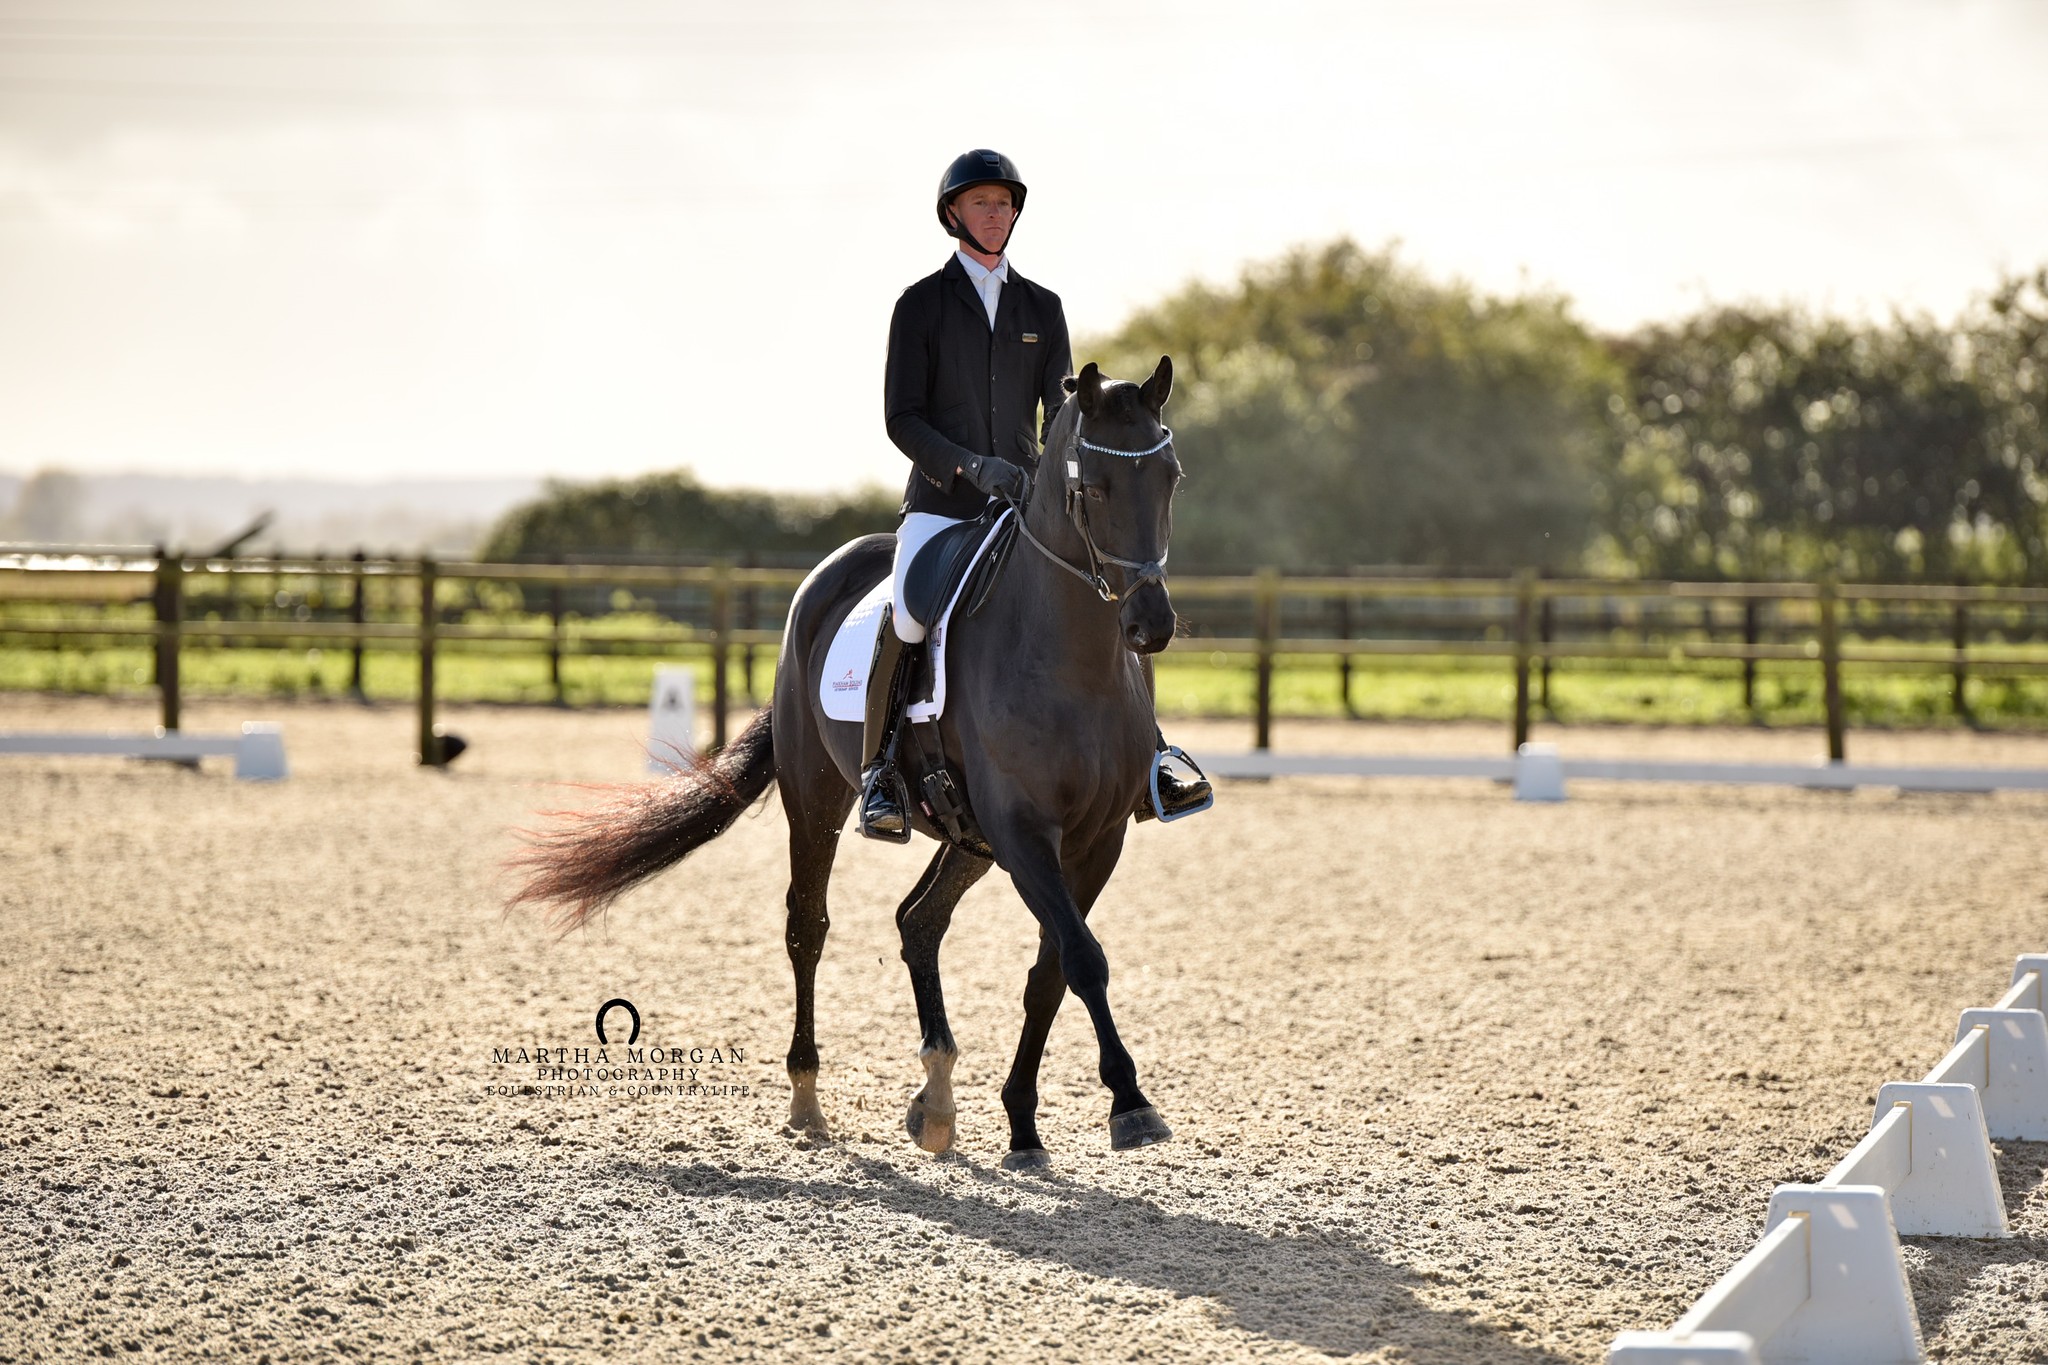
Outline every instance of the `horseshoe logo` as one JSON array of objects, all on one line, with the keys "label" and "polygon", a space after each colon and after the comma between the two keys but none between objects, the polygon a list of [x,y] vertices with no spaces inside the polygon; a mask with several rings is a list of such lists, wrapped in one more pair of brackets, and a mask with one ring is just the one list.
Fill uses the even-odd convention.
[{"label": "horseshoe logo", "polygon": [[606,1013],[615,1007],[622,1007],[630,1014],[632,1024],[627,1043],[630,1047],[636,1041],[641,1028],[641,1019],[638,1011],[631,1001],[621,998],[613,998],[605,1002],[598,1008],[595,1021],[596,1033],[601,1044],[608,1044],[609,1040],[606,1033],[605,1022]]}]

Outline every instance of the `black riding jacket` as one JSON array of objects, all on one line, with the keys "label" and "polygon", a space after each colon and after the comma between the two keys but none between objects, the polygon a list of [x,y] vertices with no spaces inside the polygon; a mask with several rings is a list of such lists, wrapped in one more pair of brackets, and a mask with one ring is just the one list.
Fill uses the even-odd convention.
[{"label": "black riding jacket", "polygon": [[973,518],[986,506],[987,497],[954,471],[971,455],[996,456],[1030,468],[1036,449],[1065,395],[1060,382],[1072,370],[1069,337],[1059,296],[1025,279],[1012,267],[1000,292],[995,327],[990,329],[985,306],[956,254],[939,271],[909,286],[900,297],[891,320],[885,380],[886,423],[891,440],[914,464],[901,511]]}]

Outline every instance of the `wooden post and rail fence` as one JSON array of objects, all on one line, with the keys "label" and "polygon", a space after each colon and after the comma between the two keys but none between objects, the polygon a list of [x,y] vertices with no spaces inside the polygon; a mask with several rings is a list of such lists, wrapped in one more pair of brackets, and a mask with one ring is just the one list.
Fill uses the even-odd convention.
[{"label": "wooden post and rail fence", "polygon": [[[2048,588],[1923,585],[1687,582],[1551,579],[1526,571],[1507,579],[1288,575],[1266,568],[1249,575],[1175,577],[1175,606],[1193,629],[1178,652],[1250,661],[1255,746],[1270,749],[1276,670],[1287,660],[1335,659],[1344,709],[1352,714],[1353,663],[1361,659],[1499,660],[1510,670],[1512,745],[1526,741],[1534,714],[1549,703],[1553,668],[1571,663],[1686,666],[1739,663],[1745,708],[1755,707],[1758,666],[1817,671],[1830,760],[1846,759],[1843,669],[1946,674],[1956,715],[1968,720],[1967,686],[1972,677],[2048,676]],[[165,730],[180,728],[183,651],[189,647],[333,646],[351,649],[350,691],[362,695],[364,649],[411,651],[418,662],[418,754],[425,765],[442,762],[435,726],[438,659],[448,651],[512,647],[546,658],[558,703],[565,655],[687,653],[710,663],[713,743],[726,742],[730,665],[737,654],[750,701],[754,650],[778,648],[781,630],[759,628],[764,604],[777,618],[804,571],[736,565],[510,564],[416,560],[96,557],[0,549],[0,647],[99,648],[118,642],[151,641]],[[571,629],[569,602],[619,591],[691,595],[699,607],[668,631],[631,633]],[[340,585],[320,594],[327,620],[300,605],[291,619],[223,619],[220,610],[194,613],[195,593],[218,586],[232,610],[284,603],[286,582]],[[449,586],[458,594],[513,588],[532,623],[450,621]],[[1896,628],[1898,611],[1911,612],[1922,641],[1864,643],[1849,636]],[[1289,608],[1323,630],[1288,635]],[[29,607],[73,607],[79,616],[40,615]],[[245,579],[266,591],[252,602],[236,588]],[[1236,621],[1250,633],[1223,634]]]}]

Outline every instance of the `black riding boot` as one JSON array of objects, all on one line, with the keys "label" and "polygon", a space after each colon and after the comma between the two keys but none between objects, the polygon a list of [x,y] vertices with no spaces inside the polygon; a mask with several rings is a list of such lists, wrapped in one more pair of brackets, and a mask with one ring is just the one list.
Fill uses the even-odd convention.
[{"label": "black riding boot", "polygon": [[863,747],[862,791],[860,800],[859,829],[862,836],[905,844],[911,836],[907,807],[908,793],[894,763],[895,733],[902,710],[901,699],[905,678],[920,651],[905,644],[895,632],[890,608],[885,608],[877,647],[868,681]]},{"label": "black riding boot", "polygon": [[[1157,765],[1157,785],[1159,806],[1168,820],[1206,808],[1213,803],[1213,791],[1210,783],[1202,777],[1184,781],[1173,768],[1161,760]],[[1149,790],[1140,802],[1136,817],[1140,821],[1157,818]],[[1156,729],[1156,752],[1164,756],[1170,748]]]}]

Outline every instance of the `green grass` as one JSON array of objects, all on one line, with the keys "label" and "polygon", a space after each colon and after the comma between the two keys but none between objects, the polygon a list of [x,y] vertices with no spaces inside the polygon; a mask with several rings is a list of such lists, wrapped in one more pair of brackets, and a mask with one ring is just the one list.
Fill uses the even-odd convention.
[{"label": "green grass", "polygon": [[[1573,723],[1821,725],[1823,718],[1818,673],[1812,666],[1762,667],[1754,716],[1743,707],[1738,668],[1708,664],[1677,673],[1645,667],[1581,665],[1553,670],[1548,710],[1532,699],[1538,718]],[[1349,713],[1363,719],[1401,721],[1508,720],[1513,704],[1512,671],[1501,661],[1368,661],[1353,664]],[[346,650],[188,648],[181,655],[182,688],[186,697],[347,697],[351,656]],[[153,695],[150,652],[143,648],[0,648],[0,690],[120,696]],[[544,656],[446,645],[437,657],[437,693],[443,701],[542,704],[557,700]],[[681,641],[663,653],[568,656],[562,662],[562,700],[570,706],[645,705],[657,665],[685,662],[697,667],[700,705],[712,701],[707,654]],[[1167,716],[1250,717],[1254,709],[1254,680],[1249,661],[1180,649],[1159,660],[1160,710]],[[1852,668],[1845,677],[1845,703],[1851,726],[1940,727],[1958,725],[1945,673],[1881,674]],[[1334,659],[1292,658],[1274,672],[1274,710],[1283,717],[1345,716]],[[1968,696],[1977,723],[2004,728],[2048,728],[2048,677],[2020,680],[1972,679]],[[371,650],[365,654],[365,694],[376,700],[405,701],[417,696],[418,665],[411,652]],[[756,650],[753,696],[767,698],[776,664],[771,650]],[[737,705],[748,699],[743,667],[736,654],[728,669],[729,694]]]},{"label": "green grass", "polygon": [[[347,650],[213,649],[187,646],[180,656],[181,693],[188,698],[229,697],[343,698],[349,695],[351,660]],[[31,691],[117,696],[154,694],[151,652],[142,648],[56,651],[0,648],[0,692]],[[443,701],[546,704],[557,700],[546,659],[541,656],[444,648],[436,656],[436,695]],[[708,660],[702,651],[677,650],[674,654],[573,656],[562,659],[562,702],[571,706],[646,705],[657,666],[688,663],[697,669],[700,701],[707,706],[713,697]],[[418,696],[418,662],[411,652],[370,650],[364,656],[363,694],[377,701],[410,701]],[[774,655],[761,650],[755,668],[756,694],[765,700],[773,680]],[[738,703],[746,698],[744,667],[735,659],[727,669],[731,697]]]}]

